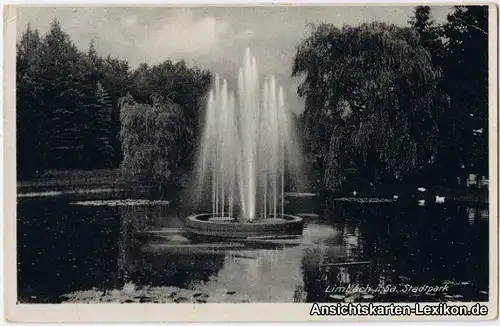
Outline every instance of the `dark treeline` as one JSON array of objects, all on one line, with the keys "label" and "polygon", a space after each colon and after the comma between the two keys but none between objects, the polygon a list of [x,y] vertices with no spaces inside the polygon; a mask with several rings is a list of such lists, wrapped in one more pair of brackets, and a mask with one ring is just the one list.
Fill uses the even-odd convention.
[{"label": "dark treeline", "polygon": [[430,7],[421,6],[416,8],[409,27],[405,28],[378,22],[338,28],[330,24],[313,25],[311,34],[298,46],[292,75],[306,77],[297,92],[305,99],[305,111],[301,117],[311,155],[325,172],[326,187],[335,189],[354,184],[358,187],[373,187],[400,184],[410,185],[421,184],[455,187],[466,184],[464,178],[470,173],[488,175],[488,6],[457,6],[443,25],[437,25],[430,19]]},{"label": "dark treeline", "polygon": [[[108,56],[104,58],[98,55],[92,42],[86,52],[79,51],[67,35],[61,28],[57,20],[54,20],[47,34],[42,37],[36,29],[27,28],[17,45],[16,81],[17,85],[17,163],[19,178],[28,178],[47,169],[90,169],[119,167],[124,157],[120,136],[121,126],[119,102],[121,98],[131,98],[135,101],[150,106],[160,101],[173,103],[181,109],[183,113],[181,122],[191,135],[189,139],[184,139],[185,151],[191,152],[198,124],[198,108],[200,100],[209,87],[211,78],[209,72],[190,68],[183,62],[174,63],[168,60],[152,67],[142,63],[137,69],[132,69],[127,62]],[[185,163],[190,156],[182,152],[183,158],[179,164]]]},{"label": "dark treeline", "polygon": [[[377,22],[339,28],[329,24],[313,25],[311,34],[298,45],[292,75],[305,77],[297,92],[305,99],[305,111],[296,122],[304,132],[308,152],[318,163],[327,188],[339,189],[354,184],[359,188],[422,184],[455,187],[470,173],[488,175],[488,6],[456,7],[445,23],[439,26],[432,21],[430,7],[416,7],[408,28]],[[176,63],[168,61],[152,66],[144,64],[132,70],[126,61],[98,55],[92,42],[86,52],[79,51],[55,20],[48,33],[42,38],[37,31],[29,28],[23,34],[17,49],[17,157],[19,178],[26,178],[47,169],[89,169],[122,167],[134,171],[144,171],[161,187],[172,180],[176,185],[191,165],[198,133],[200,104],[211,84],[210,72],[188,67],[183,61]]]}]

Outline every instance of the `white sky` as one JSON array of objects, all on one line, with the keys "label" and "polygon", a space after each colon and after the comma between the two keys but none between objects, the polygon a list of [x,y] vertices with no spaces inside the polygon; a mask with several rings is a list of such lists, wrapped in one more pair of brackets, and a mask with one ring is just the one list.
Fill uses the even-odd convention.
[{"label": "white sky", "polygon": [[[377,6],[368,7],[358,6],[333,6],[311,7],[288,6],[286,7],[200,7],[196,8],[182,7],[173,8],[157,7],[80,7],[26,7],[17,9],[17,33],[18,39],[29,23],[43,34],[47,31],[51,21],[55,18],[59,20],[63,29],[80,49],[86,50],[90,41],[94,39],[97,52],[106,57],[107,53],[128,61],[133,68],[143,61],[152,64],[169,59],[175,61],[183,58],[189,64],[221,74],[225,78],[234,79],[242,60],[244,49],[249,46],[257,61],[259,71],[266,75],[275,75],[277,79],[284,87],[288,101],[294,111],[302,111],[302,102],[296,95],[297,80],[291,80],[291,68],[296,46],[304,37],[308,31],[305,25],[309,22],[317,23],[321,22],[332,23],[340,26],[344,24],[356,25],[363,22],[380,21],[392,23],[402,26],[407,24],[414,7],[410,6],[387,7]],[[433,19],[437,22],[443,22],[450,11],[450,6],[432,8]]]}]

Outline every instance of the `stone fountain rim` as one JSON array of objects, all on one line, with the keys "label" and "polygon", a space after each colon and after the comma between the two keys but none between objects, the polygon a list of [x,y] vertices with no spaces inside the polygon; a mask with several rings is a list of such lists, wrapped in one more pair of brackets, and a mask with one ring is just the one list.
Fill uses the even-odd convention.
[{"label": "stone fountain rim", "polygon": [[[204,235],[226,237],[238,237],[267,235],[294,234],[302,233],[304,221],[301,217],[295,215],[285,214],[278,216],[286,219],[286,221],[278,220],[273,223],[266,221],[266,223],[260,223],[256,222],[248,223],[244,223],[233,222],[229,223],[225,221],[211,221],[207,219],[215,215],[211,213],[203,213],[187,216],[185,224],[188,231],[200,235]],[[204,216],[206,220],[199,219]]]},{"label": "stone fountain rim", "polygon": [[[207,213],[193,214],[189,216],[188,215],[188,219],[194,219],[198,221],[203,221],[203,222],[220,224],[221,223],[226,223],[228,222],[217,221],[206,219],[208,220],[201,220],[197,218],[202,217],[223,217],[229,213],[225,213],[214,215],[216,214],[211,213]],[[286,214],[282,214],[278,213],[277,216],[280,219],[271,224],[277,224],[281,223],[285,224],[294,221],[302,220],[301,216],[296,215]],[[259,224],[259,221],[261,221],[264,219],[255,219],[257,220],[247,223],[250,224]],[[265,219],[268,220],[274,219],[271,217],[269,217]],[[248,224],[244,222],[242,223],[238,223],[241,224]],[[268,215],[273,217],[273,214]],[[285,221],[282,220],[285,219]]]}]

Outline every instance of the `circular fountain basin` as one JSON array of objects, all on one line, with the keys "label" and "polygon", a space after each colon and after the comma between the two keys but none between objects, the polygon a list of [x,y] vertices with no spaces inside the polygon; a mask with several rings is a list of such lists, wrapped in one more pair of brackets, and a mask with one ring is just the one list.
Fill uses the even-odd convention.
[{"label": "circular fountain basin", "polygon": [[302,234],[304,222],[302,218],[292,215],[280,215],[276,218],[272,217],[250,221],[240,222],[226,216],[217,216],[207,213],[208,214],[191,215],[186,220],[186,227],[188,232],[194,236],[203,237],[214,237],[223,238],[242,239],[254,237],[268,237],[290,235],[298,235]]}]

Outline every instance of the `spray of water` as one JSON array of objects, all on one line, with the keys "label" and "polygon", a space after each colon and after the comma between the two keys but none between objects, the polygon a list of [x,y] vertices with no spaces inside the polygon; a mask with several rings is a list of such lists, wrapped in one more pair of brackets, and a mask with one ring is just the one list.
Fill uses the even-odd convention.
[{"label": "spray of water", "polygon": [[200,193],[207,188],[211,188],[212,211],[215,216],[225,216],[241,220],[253,220],[257,218],[278,217],[284,213],[285,173],[289,173],[296,178],[300,176],[300,156],[298,146],[295,141],[294,130],[289,109],[286,104],[283,88],[278,85],[273,76],[261,84],[255,58],[251,56],[250,49],[246,49],[243,65],[239,70],[236,95],[228,89],[227,81],[216,75],[213,88],[209,93],[203,135],[201,142],[198,163],[197,186]]}]

